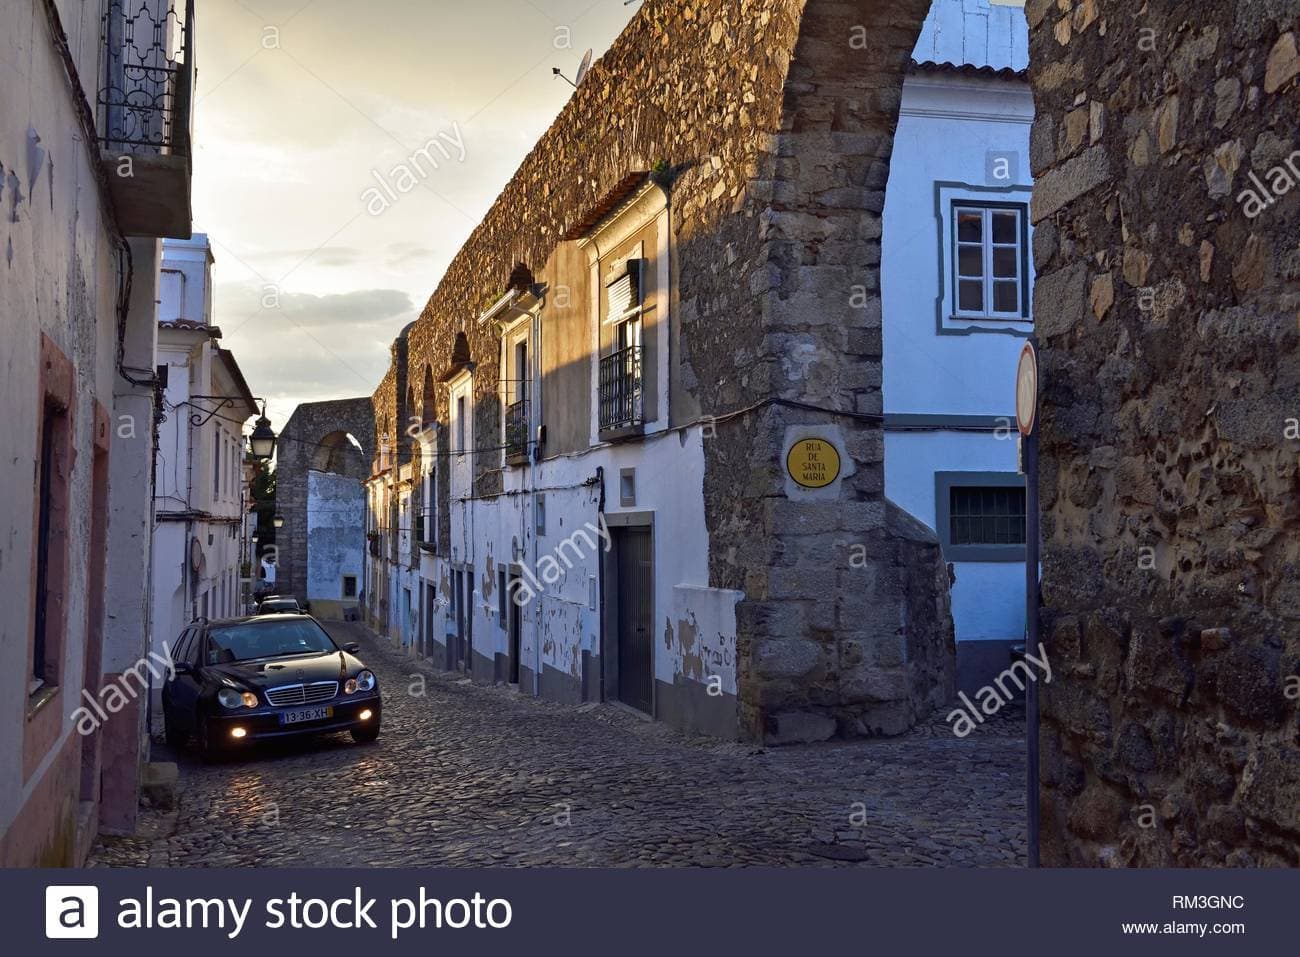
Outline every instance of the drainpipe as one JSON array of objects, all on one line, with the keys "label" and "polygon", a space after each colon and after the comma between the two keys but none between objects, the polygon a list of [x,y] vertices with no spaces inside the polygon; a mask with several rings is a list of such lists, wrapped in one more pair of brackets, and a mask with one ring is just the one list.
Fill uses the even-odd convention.
[{"label": "drainpipe", "polygon": [[[532,315],[532,326],[534,347],[531,351],[530,362],[535,372],[530,378],[529,389],[536,397],[536,422],[540,424],[543,420],[540,382],[541,372],[541,313],[544,299],[534,309]],[[537,573],[539,544],[536,529],[536,487],[541,483],[540,448],[534,443],[534,460],[529,463],[530,487],[532,491],[532,505],[529,518],[533,525],[533,574]],[[540,696],[541,654],[541,609],[539,605],[534,621],[534,652],[535,662],[533,695]]]}]

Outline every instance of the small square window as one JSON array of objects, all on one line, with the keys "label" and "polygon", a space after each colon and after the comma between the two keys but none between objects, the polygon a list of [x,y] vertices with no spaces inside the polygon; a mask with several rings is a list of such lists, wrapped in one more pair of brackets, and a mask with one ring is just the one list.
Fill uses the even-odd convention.
[{"label": "small square window", "polygon": [[537,494],[535,500],[535,511],[536,533],[539,535],[546,535],[546,500],[544,494]]},{"label": "small square window", "polygon": [[355,598],[357,595],[357,577],[348,575],[343,577],[342,589],[344,598]]},{"label": "small square window", "polygon": [[997,562],[1024,561],[1027,538],[1027,501],[1024,476],[1017,473],[936,472],[937,513],[935,522],[947,561]]},{"label": "small square window", "polygon": [[632,507],[636,505],[636,468],[625,468],[620,470],[620,507]]},{"label": "small square window", "polygon": [[506,572],[503,568],[498,571],[498,606],[499,624],[501,628],[507,627],[507,579]]}]

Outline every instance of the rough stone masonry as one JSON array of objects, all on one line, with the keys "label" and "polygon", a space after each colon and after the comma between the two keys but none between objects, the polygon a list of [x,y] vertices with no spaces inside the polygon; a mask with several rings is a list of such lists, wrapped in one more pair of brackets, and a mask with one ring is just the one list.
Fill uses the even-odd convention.
[{"label": "rough stone masonry", "polygon": [[1300,196],[1292,189],[1252,219],[1241,196],[1258,180],[1271,189],[1300,146],[1296,0],[1245,0],[1211,3],[1030,0],[1032,80],[1039,114],[1032,136],[1037,314],[1042,370],[1043,627],[1057,676],[1043,691],[1043,863],[1051,865],[1248,866],[1300,864],[1300,703],[1291,694],[1300,665],[1300,443],[1286,437],[1287,421],[1300,415]]}]

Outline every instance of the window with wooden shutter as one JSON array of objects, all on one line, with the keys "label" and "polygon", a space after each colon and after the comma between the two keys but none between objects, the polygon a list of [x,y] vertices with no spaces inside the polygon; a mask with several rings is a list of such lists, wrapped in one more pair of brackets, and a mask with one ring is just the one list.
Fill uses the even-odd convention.
[{"label": "window with wooden shutter", "polygon": [[607,299],[608,305],[607,322],[618,322],[639,310],[642,304],[641,293],[641,265],[643,260],[637,257],[626,260],[615,269],[606,283]]}]

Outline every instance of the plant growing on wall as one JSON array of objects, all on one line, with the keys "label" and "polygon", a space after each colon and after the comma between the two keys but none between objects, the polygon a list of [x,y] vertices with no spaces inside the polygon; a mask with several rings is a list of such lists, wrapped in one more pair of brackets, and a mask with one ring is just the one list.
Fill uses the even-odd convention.
[{"label": "plant growing on wall", "polygon": [[256,533],[258,538],[257,553],[261,555],[276,542],[276,531],[273,520],[276,510],[276,476],[269,462],[261,462],[250,486],[252,502],[251,510],[256,513]]}]

